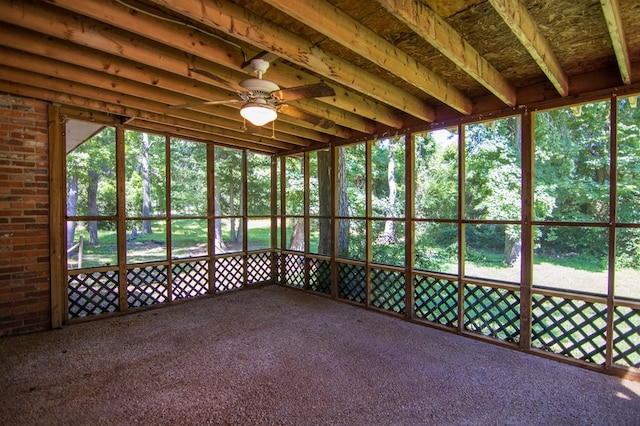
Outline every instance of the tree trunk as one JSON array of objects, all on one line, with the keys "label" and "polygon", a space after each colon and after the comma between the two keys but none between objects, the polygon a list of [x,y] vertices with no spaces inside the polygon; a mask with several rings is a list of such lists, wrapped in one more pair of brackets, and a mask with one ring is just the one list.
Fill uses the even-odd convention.
[{"label": "tree trunk", "polygon": [[[348,198],[347,189],[346,162],[346,148],[340,147],[338,149],[337,180],[336,187],[338,194],[338,216],[345,217],[349,216]],[[348,219],[341,219],[338,224],[338,242],[337,254],[341,257],[346,257],[349,252],[349,245],[350,223]]]},{"label": "tree trunk", "polygon": [[289,250],[296,251],[305,251],[304,230],[304,218],[297,218],[294,226],[292,234],[290,239]]},{"label": "tree trunk", "polygon": [[[397,192],[397,187],[395,179],[395,161],[393,144],[390,140],[388,149],[389,157],[387,172],[387,178],[389,194],[387,206],[386,217],[391,218],[395,216],[394,207],[396,202]],[[387,244],[393,243],[396,241],[395,230],[395,222],[391,220],[387,220],[385,223],[384,230],[378,239],[378,243]]]},{"label": "tree trunk", "polygon": [[[149,159],[150,142],[147,133],[142,133],[142,141],[141,164],[142,184],[143,188],[142,215],[144,217],[150,217],[150,200],[151,196],[150,192]],[[141,234],[151,234],[153,233],[150,220],[143,220]]]},{"label": "tree trunk", "polygon": [[324,218],[319,219],[319,232],[318,253],[327,256],[331,254],[331,246],[332,242],[331,233],[331,220],[327,218],[331,216],[331,158],[330,151],[318,151],[317,156],[318,162],[317,166],[319,198],[319,215]]},{"label": "tree trunk", "polygon": [[503,256],[503,262],[505,265],[512,266],[517,262],[520,257],[521,253],[521,240],[519,237],[511,235],[510,233],[505,231],[505,244]]},{"label": "tree trunk", "polygon": [[237,242],[236,227],[236,218],[234,217],[236,213],[235,210],[235,196],[234,185],[231,180],[229,183],[229,204],[230,226],[230,241],[232,244]]},{"label": "tree trunk", "polygon": [[[68,217],[72,216],[76,216],[77,212],[78,192],[78,177],[75,175],[68,175],[67,188],[67,210],[66,212]],[[67,221],[67,248],[73,246],[75,237],[75,233],[77,222],[73,221]]]},{"label": "tree trunk", "polygon": [[[88,204],[88,216],[97,216],[97,195],[99,183],[99,175],[95,170],[91,169],[88,172],[89,178],[89,182],[87,190]],[[89,241],[89,245],[98,245],[99,241],[98,230],[96,221],[88,221]]]},{"label": "tree trunk", "polygon": [[226,252],[226,246],[223,240],[222,231],[222,223],[219,217],[221,215],[220,198],[220,191],[218,185],[214,185],[214,214],[216,217],[214,220],[214,253],[218,254]]}]

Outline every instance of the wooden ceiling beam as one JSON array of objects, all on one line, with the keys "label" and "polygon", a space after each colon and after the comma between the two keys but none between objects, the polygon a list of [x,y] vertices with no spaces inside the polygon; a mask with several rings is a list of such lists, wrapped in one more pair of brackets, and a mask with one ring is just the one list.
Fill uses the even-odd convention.
[{"label": "wooden ceiling beam", "polygon": [[[191,56],[187,58],[181,57],[183,68],[185,62],[189,61],[189,68],[202,69],[212,77],[205,77],[193,71],[190,76],[222,88],[238,91],[243,90],[238,83],[248,77],[242,66],[246,59],[258,53],[223,41],[180,24],[163,21],[113,2],[105,2],[101,0],[46,0],[71,12],[77,13],[134,33],[147,39],[170,46]],[[403,127],[402,115],[397,111],[368,99],[354,92],[329,84],[339,96],[318,99],[318,101],[381,123],[396,128]],[[270,72],[268,78],[283,87],[294,87],[300,85],[318,83],[320,80],[285,64],[278,64],[277,73]],[[137,25],[130,25],[133,14]],[[130,42],[126,45],[129,51],[137,46],[129,46]],[[77,22],[71,24],[79,31]],[[107,38],[111,37],[114,32],[108,32]]]},{"label": "wooden ceiling beam", "polygon": [[622,79],[624,84],[631,84],[631,64],[623,28],[618,0],[600,0],[615,54]]},{"label": "wooden ceiling beam", "polygon": [[[481,84],[508,106],[514,106],[517,101],[515,88],[483,57],[456,31],[442,18],[426,5],[418,0],[378,0],[379,3],[408,26],[416,33],[473,78]],[[279,2],[283,0],[270,0]]]},{"label": "wooden ceiling beam", "polygon": [[[224,100],[236,101],[240,99],[236,92],[231,92],[157,69],[104,53],[79,46],[57,39],[52,38],[23,29],[7,25],[0,27],[0,44],[9,47],[45,57],[59,58],[65,62],[149,85],[151,87],[158,87],[178,93],[196,97],[193,101]],[[303,110],[333,121],[340,125],[357,131],[371,134],[375,132],[375,125],[372,121],[329,105],[310,100],[300,105]],[[103,64],[109,64],[108,68]]]},{"label": "wooden ceiling beam", "polygon": [[[163,89],[115,76],[107,78],[89,69],[27,53],[4,48],[0,48],[1,63],[18,68],[23,68],[27,70],[38,70],[43,74],[118,93],[132,93],[139,97],[162,104],[166,113],[172,114],[181,110],[168,108],[167,105],[176,105],[195,100],[179,94]],[[314,132],[320,132],[312,124],[290,118],[280,113],[275,125],[279,132],[291,132],[295,135],[301,134],[301,129],[305,128]],[[194,110],[204,112],[219,116],[218,120],[223,119],[230,120],[240,123],[244,123],[236,108],[223,105],[203,106],[190,108]],[[344,139],[351,138],[351,131],[339,126],[335,126],[329,129],[321,129],[323,133]],[[296,127],[284,128],[279,125],[283,122],[288,122]]]},{"label": "wooden ceiling beam", "polygon": [[[61,108],[61,112],[65,112],[65,108],[74,107],[81,108],[80,115],[85,114],[86,110],[94,111],[114,116],[139,117],[147,117],[149,113],[120,105],[107,103],[88,98],[55,91],[44,88],[26,85],[11,81],[6,81],[0,78],[0,91],[10,93],[21,96],[44,100],[49,102],[62,104],[68,106]],[[281,151],[279,148],[269,145],[260,144],[237,139],[214,135],[211,134],[207,142],[216,143],[236,148],[245,148],[255,151],[272,154]],[[173,135],[178,137],[185,136],[180,128],[176,128],[176,133]],[[87,119],[92,119],[93,113],[87,112]]]},{"label": "wooden ceiling beam", "polygon": [[[0,20],[36,30],[45,34],[73,42],[78,42],[84,46],[105,50],[109,53],[135,61],[140,61],[144,64],[152,67],[161,64],[168,70],[189,76],[195,75],[188,70],[193,64],[194,58],[181,58],[177,52],[159,44],[144,39],[134,40],[123,34],[98,27],[96,23],[80,17],[72,17],[62,15],[54,9],[47,10],[25,3],[25,10],[11,5],[7,7],[0,7]],[[342,139],[351,137],[351,132],[337,126],[330,129],[322,129],[300,121],[295,122],[300,124],[298,128],[306,128],[323,132]],[[113,73],[119,73],[120,69],[112,65],[112,60],[102,63],[103,70],[114,68]],[[200,59],[199,66],[205,65],[205,69],[218,68],[225,68]],[[174,104],[179,104],[193,101],[183,99]],[[239,115],[230,119],[241,121]],[[229,93],[221,93],[221,96],[229,96]],[[284,116],[281,121],[288,121]],[[208,82],[208,78],[200,77]],[[229,118],[226,113],[222,117]]]},{"label": "wooden ceiling beam", "polygon": [[[233,109],[227,108],[228,118],[224,119],[220,117],[223,113],[219,112],[215,115],[189,110],[171,110],[166,107],[166,103],[121,93],[111,90],[79,83],[77,80],[85,78],[78,73],[69,78],[75,77],[75,81],[67,80],[33,72],[28,69],[30,64],[26,63],[27,69],[21,69],[0,65],[0,78],[9,81],[13,81],[30,86],[39,87],[86,98],[91,98],[111,104],[122,105],[141,110],[159,114],[182,118],[208,124],[215,123],[220,126],[235,130],[241,133],[242,124],[237,122],[237,115]],[[314,141],[325,143],[329,142],[329,137],[322,133],[306,130],[305,137],[307,146]],[[286,124],[276,123],[276,137],[280,140],[287,139],[280,137],[281,128],[291,132],[290,127],[296,127]],[[270,133],[270,129],[264,128],[260,132]],[[234,127],[230,128],[231,123]]]},{"label": "wooden ceiling beam", "polygon": [[321,0],[262,0],[308,26],[325,35],[338,43],[360,55],[417,88],[464,114],[469,114],[472,109],[472,102],[456,88],[406,53],[333,5]]},{"label": "wooden ceiling beam", "polygon": [[514,34],[520,41],[538,65],[546,75],[558,92],[563,97],[569,95],[569,83],[568,78],[556,56],[552,50],[547,40],[540,32],[536,24],[526,8],[519,0],[488,0]]},{"label": "wooden ceiling beam", "polygon": [[422,100],[396,87],[391,83],[379,78],[344,60],[319,48],[312,43],[235,4],[222,0],[214,2],[186,2],[178,0],[147,0],[149,2],[181,14],[203,24],[277,55],[305,68],[311,69],[325,77],[400,110],[426,121],[433,121],[434,111],[432,107]]}]

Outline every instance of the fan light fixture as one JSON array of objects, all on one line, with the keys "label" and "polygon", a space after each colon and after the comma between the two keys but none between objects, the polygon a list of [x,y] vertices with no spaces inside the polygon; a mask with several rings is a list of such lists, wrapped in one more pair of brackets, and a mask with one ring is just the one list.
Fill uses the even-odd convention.
[{"label": "fan light fixture", "polygon": [[244,105],[240,111],[240,115],[255,126],[261,126],[274,121],[277,117],[277,113],[274,107],[266,103],[251,102]]}]

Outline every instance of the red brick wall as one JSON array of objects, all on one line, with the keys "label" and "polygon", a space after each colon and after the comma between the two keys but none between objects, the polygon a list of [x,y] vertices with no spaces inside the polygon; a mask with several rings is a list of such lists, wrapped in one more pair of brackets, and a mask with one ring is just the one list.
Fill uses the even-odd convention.
[{"label": "red brick wall", "polygon": [[46,102],[0,93],[0,335],[16,334],[51,328],[50,305],[49,210],[48,133],[47,106]]}]

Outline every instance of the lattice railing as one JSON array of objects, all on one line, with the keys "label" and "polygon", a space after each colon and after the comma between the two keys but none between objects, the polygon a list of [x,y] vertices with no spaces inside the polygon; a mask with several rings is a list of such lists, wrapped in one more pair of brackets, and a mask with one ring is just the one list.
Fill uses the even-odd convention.
[{"label": "lattice railing", "polygon": [[415,315],[420,318],[447,326],[453,327],[457,327],[458,311],[458,284],[456,281],[419,275],[414,277],[414,303]]},{"label": "lattice railing", "polygon": [[519,293],[506,289],[470,284],[466,284],[464,288],[464,328],[472,332],[514,343],[519,342],[520,334],[520,300]]},{"label": "lattice railing", "polygon": [[304,257],[299,255],[285,254],[283,258],[284,276],[284,284],[288,286],[300,288],[304,288],[305,279],[304,276]]},{"label": "lattice railing", "polygon": [[127,298],[129,308],[148,306],[165,302],[168,298],[167,289],[167,267],[164,265],[157,265],[131,269],[127,270]]},{"label": "lattice railing", "polygon": [[94,272],[87,274],[77,274],[68,276],[68,310],[70,318],[76,318],[105,313],[119,311],[119,305],[118,276],[118,271],[104,271],[102,272]]},{"label": "lattice railing", "polygon": [[189,262],[174,264],[172,268],[172,293],[174,299],[183,299],[203,295],[207,293],[208,289],[208,260],[201,260],[194,262]]},{"label": "lattice railing", "polygon": [[363,304],[366,303],[366,299],[365,270],[364,266],[340,263],[338,265],[338,296],[341,298]]},{"label": "lattice railing", "polygon": [[606,305],[602,303],[594,303],[581,300],[534,294],[532,298],[532,347],[569,356],[573,358],[601,365],[605,363],[606,335]]},{"label": "lattice railing", "polygon": [[312,258],[309,261],[309,285],[311,290],[325,294],[331,294],[331,262],[327,260]]},{"label": "lattice railing", "polygon": [[262,252],[264,253],[258,253],[247,255],[247,283],[252,284],[268,282],[272,281],[272,266],[271,253]]},{"label": "lattice railing", "polygon": [[640,368],[640,310],[634,309],[627,307],[617,306],[614,308],[613,329],[613,363],[619,365],[631,367]]},{"label": "lattice railing", "polygon": [[371,270],[371,304],[375,307],[398,313],[404,313],[406,305],[405,296],[405,278],[404,273],[395,271],[373,268]]},{"label": "lattice railing", "polygon": [[243,258],[240,256],[228,256],[230,257],[219,258],[215,260],[215,267],[214,280],[215,292],[222,292],[234,289],[241,288],[243,285],[243,267],[244,269]]}]

